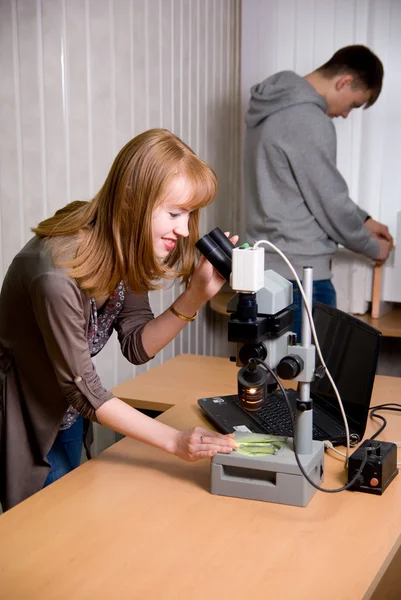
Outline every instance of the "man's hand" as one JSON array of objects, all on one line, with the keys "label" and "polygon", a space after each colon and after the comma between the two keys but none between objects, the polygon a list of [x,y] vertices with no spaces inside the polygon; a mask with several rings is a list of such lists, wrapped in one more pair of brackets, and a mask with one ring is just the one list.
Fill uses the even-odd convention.
[{"label": "man's hand", "polygon": [[387,226],[371,218],[370,218],[365,221],[364,225],[369,231],[371,236],[375,238],[379,243],[379,253],[376,259],[376,263],[379,265],[383,264],[387,259],[391,250],[394,246],[394,242],[393,238],[390,233]]},{"label": "man's hand", "polygon": [[369,230],[371,236],[379,240],[385,240],[391,244],[391,249],[394,245],[394,241],[389,231],[387,226],[371,218],[364,222],[364,226]]},{"label": "man's hand", "polygon": [[376,264],[381,265],[386,261],[393,246],[390,242],[382,238],[378,237],[377,240],[379,244],[379,253],[377,257],[376,258]]}]

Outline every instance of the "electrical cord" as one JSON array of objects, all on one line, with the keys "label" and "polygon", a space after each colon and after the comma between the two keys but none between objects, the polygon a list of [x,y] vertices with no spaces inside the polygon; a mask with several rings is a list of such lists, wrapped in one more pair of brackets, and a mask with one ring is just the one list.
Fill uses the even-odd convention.
[{"label": "electrical cord", "polygon": [[374,406],[369,409],[370,414],[370,418],[375,419],[373,418],[377,418],[382,421],[382,425],[380,427],[369,439],[374,439],[378,437],[378,436],[384,429],[387,425],[387,421],[383,415],[376,414],[377,411],[381,411],[386,410],[397,412],[401,412],[401,405],[396,403],[387,403],[383,404]]},{"label": "electrical cord", "polygon": [[310,478],[304,469],[300,460],[296,446],[296,438],[295,421],[290,401],[284,388],[281,382],[273,370],[263,360],[256,358],[251,358],[248,363],[255,362],[261,365],[274,378],[280,389],[286,402],[289,411],[291,424],[293,435],[293,448],[297,464],[302,474],[309,483],[317,490],[327,493],[335,493],[350,489],[356,482],[359,478],[367,462],[368,455],[367,450],[363,459],[360,466],[353,479],[345,485],[339,488],[331,489],[323,488],[310,479]]},{"label": "electrical cord", "polygon": [[254,244],[253,248],[256,248],[263,244],[267,245],[276,251],[287,264],[294,276],[302,296],[307,313],[316,349],[320,360],[326,374],[332,386],[338,401],[344,424],[346,439],[346,451],[344,465],[346,470],[348,468],[348,464],[350,452],[350,436],[348,422],[338,389],[326,365],[320,347],[311,311],[301,282],[293,266],[283,252],[268,240],[259,240]]},{"label": "electrical cord", "polygon": [[387,425],[387,421],[384,416],[377,414],[374,412],[372,412],[370,416],[372,417],[370,418],[376,418],[381,420],[382,421],[382,425],[379,428],[369,439],[373,440],[379,436],[379,435],[384,429]]},{"label": "electrical cord", "polygon": [[344,457],[347,455],[336,448],[334,446],[330,440],[325,440],[323,443],[326,449],[328,449]]}]

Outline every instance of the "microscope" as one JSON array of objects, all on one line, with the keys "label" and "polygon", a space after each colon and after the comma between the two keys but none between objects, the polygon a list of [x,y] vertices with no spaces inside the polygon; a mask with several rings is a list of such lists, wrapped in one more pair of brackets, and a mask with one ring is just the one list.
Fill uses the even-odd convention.
[{"label": "microscope", "polygon": [[[269,394],[277,385],[270,369],[281,379],[298,381],[298,391],[294,436],[287,439],[283,449],[276,454],[249,456],[236,451],[228,455],[218,453],[211,461],[211,493],[216,494],[305,507],[317,491],[302,474],[294,450],[295,441],[298,458],[305,472],[317,486],[323,481],[324,465],[324,444],[313,439],[313,414],[310,396],[310,383],[315,377],[315,347],[311,343],[311,331],[306,310],[303,305],[302,342],[297,344],[296,336],[292,331],[292,284],[273,270],[264,270],[264,249],[260,247],[250,247],[248,243],[236,248],[220,229],[216,228],[196,243],[197,248],[229,283],[235,294],[226,307],[230,315],[228,325],[228,341],[237,343],[238,389],[238,398],[243,409],[250,412],[259,410]],[[309,306],[312,305],[313,272],[311,267],[304,267],[303,284]],[[263,363],[269,367],[269,371],[263,368]]]}]

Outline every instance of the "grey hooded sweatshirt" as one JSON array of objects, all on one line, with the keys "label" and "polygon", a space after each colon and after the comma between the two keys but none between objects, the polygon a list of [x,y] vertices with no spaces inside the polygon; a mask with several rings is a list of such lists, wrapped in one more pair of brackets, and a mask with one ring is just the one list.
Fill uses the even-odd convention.
[{"label": "grey hooded sweatshirt", "polygon": [[[285,71],[276,74],[251,88],[251,101],[246,115],[245,158],[245,175],[247,242],[268,239],[287,255],[300,277],[304,265],[314,267],[314,280],[331,279],[330,261],[339,243],[374,260],[379,253],[379,245],[363,225],[368,215],[350,199],[347,184],[336,166],[336,132],[331,118],[327,116],[327,102],[305,79],[290,71]],[[266,268],[271,268],[290,280],[295,278],[279,255],[267,248]]]}]

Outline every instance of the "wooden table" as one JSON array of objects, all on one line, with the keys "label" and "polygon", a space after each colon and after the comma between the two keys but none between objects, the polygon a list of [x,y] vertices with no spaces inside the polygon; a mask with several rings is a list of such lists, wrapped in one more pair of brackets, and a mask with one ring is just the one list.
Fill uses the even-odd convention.
[{"label": "wooden table", "polygon": [[[210,462],[186,463],[155,449],[126,438],[0,517],[0,600],[104,600],[112,598],[159,600],[203,599],[234,600],[268,597],[290,600],[357,600],[371,598],[375,600],[395,600],[401,597],[398,565],[401,528],[401,477],[396,477],[382,497],[355,493],[325,494],[318,492],[306,509],[216,496],[209,494]],[[172,402],[177,398],[177,404],[159,417],[163,422],[182,428],[205,422],[195,402],[203,390],[215,389],[213,393],[233,393],[236,387],[236,368],[225,359],[181,356],[137,378],[131,384],[136,391],[149,395],[152,387],[156,402]],[[398,378],[377,377],[374,389],[374,402],[398,401],[401,393],[401,382]],[[325,464],[326,477],[325,486],[337,486],[346,480],[340,457],[326,455]],[[381,439],[400,439],[401,415],[393,415]]]},{"label": "wooden table", "polygon": [[113,388],[113,393],[118,397],[136,408],[144,408],[159,411],[165,411],[173,406],[182,405],[188,405],[188,397],[198,398],[210,396],[217,393],[222,395],[236,393],[236,375],[239,369],[227,359],[218,359],[211,357],[188,355],[182,355],[148,371]]}]

